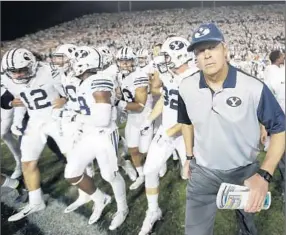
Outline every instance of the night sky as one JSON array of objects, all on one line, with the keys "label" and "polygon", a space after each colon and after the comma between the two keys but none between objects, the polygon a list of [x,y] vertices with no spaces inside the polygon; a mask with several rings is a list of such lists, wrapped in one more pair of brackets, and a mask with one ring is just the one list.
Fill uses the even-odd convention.
[{"label": "night sky", "polygon": [[[25,2],[21,1],[15,2],[9,1],[11,2],[1,2],[1,41],[10,40],[44,29],[75,18],[87,14],[99,12],[117,12],[117,1],[99,1],[95,2],[89,1],[75,1],[65,2],[61,1],[41,2]],[[184,1],[185,2],[170,1],[166,2],[162,1],[157,2],[155,1],[136,1],[132,3],[132,9],[135,10],[160,9],[175,8],[188,8],[202,5],[201,2],[197,1],[190,2]],[[225,5],[241,5],[250,4],[250,2],[227,2],[216,2],[216,6]],[[128,2],[121,2],[121,10],[128,10]],[[204,2],[204,6],[212,6],[213,2]],[[252,3],[257,4],[257,1]],[[262,3],[266,2],[259,2]]]}]

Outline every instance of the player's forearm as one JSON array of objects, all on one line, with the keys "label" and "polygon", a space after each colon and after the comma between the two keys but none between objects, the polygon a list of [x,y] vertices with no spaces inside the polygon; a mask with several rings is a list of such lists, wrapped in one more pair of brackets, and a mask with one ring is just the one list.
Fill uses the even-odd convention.
[{"label": "player's forearm", "polygon": [[18,107],[14,109],[13,121],[13,125],[14,124],[18,126],[21,126],[22,124],[22,122],[24,118],[25,114],[27,111],[26,107]]},{"label": "player's forearm", "polygon": [[270,144],[265,158],[261,166],[261,168],[267,171],[268,171],[272,176],[277,166],[285,151],[285,131],[280,133],[274,134],[272,134],[270,138]]},{"label": "player's forearm", "polygon": [[134,102],[128,102],[125,108],[127,110],[131,111],[142,112],[144,108],[144,105],[140,103]]},{"label": "player's forearm", "polygon": [[152,95],[161,95],[161,92],[162,82],[159,77],[159,73],[157,72],[154,73],[154,77],[151,81],[150,79],[151,83],[151,91]]},{"label": "player's forearm", "polygon": [[182,124],[178,123],[176,124],[167,130],[167,135],[171,137],[172,136],[173,136],[182,130]]},{"label": "player's forearm", "polygon": [[164,104],[163,101],[164,103],[163,97],[161,97],[157,102],[154,107],[151,113],[148,118],[151,121],[153,121],[162,113]]},{"label": "player's forearm", "polygon": [[139,112],[142,112],[145,106],[147,99],[148,95],[147,93],[147,89],[143,91],[138,90],[141,88],[137,88],[135,94],[135,98],[134,102],[127,102],[127,106],[126,104],[125,109],[127,110]]},{"label": "player's forearm", "polygon": [[154,87],[152,88],[151,89],[151,93],[153,96],[157,96],[161,95],[161,87],[157,88],[159,87]]},{"label": "player's forearm", "polygon": [[152,81],[151,84],[151,91],[152,95],[161,95],[162,89],[162,83],[159,79],[159,81]]},{"label": "player's forearm", "polygon": [[194,138],[193,125],[182,124],[182,125],[181,129],[184,140],[186,150],[186,154],[189,156],[193,155],[193,140]]}]

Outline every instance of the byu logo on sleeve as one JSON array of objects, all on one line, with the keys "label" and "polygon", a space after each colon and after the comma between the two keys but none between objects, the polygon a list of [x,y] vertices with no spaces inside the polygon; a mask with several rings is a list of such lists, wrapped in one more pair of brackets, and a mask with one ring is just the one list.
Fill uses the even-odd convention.
[{"label": "byu logo on sleeve", "polygon": [[198,29],[198,30],[195,34],[195,38],[199,38],[204,36],[210,33],[210,32],[209,28],[206,28],[202,27]]},{"label": "byu logo on sleeve", "polygon": [[242,102],[240,98],[236,97],[231,97],[227,99],[226,102],[229,106],[234,107],[239,107],[237,106],[241,105]]}]

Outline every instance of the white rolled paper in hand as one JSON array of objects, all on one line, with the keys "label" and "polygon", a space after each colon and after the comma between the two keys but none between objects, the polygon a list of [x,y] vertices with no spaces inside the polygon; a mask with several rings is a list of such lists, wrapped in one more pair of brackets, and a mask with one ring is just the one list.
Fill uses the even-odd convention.
[{"label": "white rolled paper in hand", "polygon": [[[238,209],[244,209],[247,203],[249,194],[249,188],[245,187],[246,186],[235,185],[226,183],[222,183],[218,192],[216,202],[218,209],[233,209],[231,210]],[[271,204],[271,192],[268,192],[265,198],[265,200],[262,209],[265,210],[269,209]]]}]

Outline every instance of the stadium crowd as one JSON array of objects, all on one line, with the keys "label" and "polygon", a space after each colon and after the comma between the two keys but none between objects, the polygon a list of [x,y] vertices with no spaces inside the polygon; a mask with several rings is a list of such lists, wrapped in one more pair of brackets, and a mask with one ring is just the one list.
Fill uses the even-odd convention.
[{"label": "stadium crowd", "polygon": [[204,8],[157,10],[137,12],[130,12],[95,14],[87,15],[82,17],[24,37],[11,41],[3,42],[2,47],[2,55],[6,51],[15,47],[23,47],[40,53],[47,57],[51,51],[61,44],[70,43],[78,45],[96,45],[98,46],[107,45],[116,52],[121,46],[130,46],[136,50],[143,48],[150,48],[156,43],[163,42],[168,35],[175,34],[189,39],[195,29],[203,22],[215,21],[225,35],[226,42],[230,45],[230,52],[236,60],[262,60],[266,58],[272,49],[282,49],[285,40],[283,6],[279,4],[271,5],[234,6],[220,7],[216,8],[215,11],[211,8]]}]

